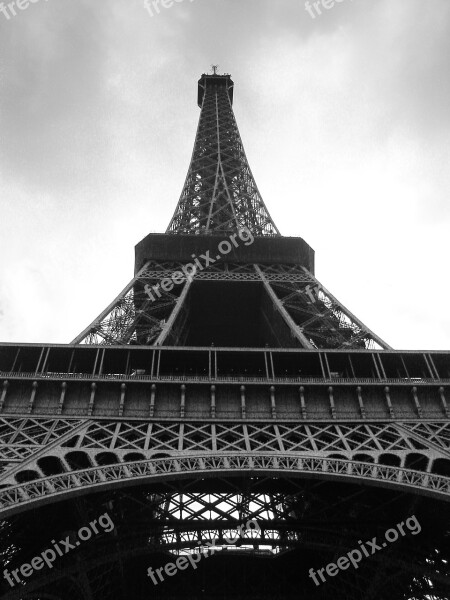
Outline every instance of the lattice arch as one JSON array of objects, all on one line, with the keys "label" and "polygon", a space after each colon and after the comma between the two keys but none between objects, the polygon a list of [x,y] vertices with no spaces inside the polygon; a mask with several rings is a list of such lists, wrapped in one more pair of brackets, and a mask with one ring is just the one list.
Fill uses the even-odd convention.
[{"label": "lattice arch", "polygon": [[154,460],[97,467],[50,477],[14,486],[0,492],[0,519],[41,505],[80,495],[83,489],[88,493],[124,486],[124,481],[131,485],[141,485],[157,481],[163,482],[195,477],[222,477],[245,474],[254,476],[263,475],[275,476],[283,478],[289,476],[306,477],[317,474],[324,480],[340,479],[408,491],[450,501],[450,478],[425,472],[415,471],[411,469],[321,457],[299,457],[294,454],[271,454],[238,452],[205,455],[165,458]]}]

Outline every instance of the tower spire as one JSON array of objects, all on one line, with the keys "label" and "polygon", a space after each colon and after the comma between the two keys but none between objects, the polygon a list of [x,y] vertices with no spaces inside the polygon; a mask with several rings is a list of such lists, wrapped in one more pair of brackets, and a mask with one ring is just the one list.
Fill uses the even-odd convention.
[{"label": "tower spire", "polygon": [[270,215],[260,194],[248,163],[232,107],[234,85],[230,75],[217,75],[218,65],[212,65],[213,75],[204,74],[198,83],[198,101],[201,111],[199,123],[192,157],[184,187],[173,217],[167,229],[167,233],[180,234],[211,234],[232,233],[246,227],[254,236],[277,236],[279,232]]}]

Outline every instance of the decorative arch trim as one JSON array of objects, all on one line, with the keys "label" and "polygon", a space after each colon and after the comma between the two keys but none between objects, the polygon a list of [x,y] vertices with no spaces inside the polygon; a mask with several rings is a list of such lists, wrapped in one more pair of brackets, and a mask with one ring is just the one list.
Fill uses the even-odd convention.
[{"label": "decorative arch trim", "polygon": [[4,518],[39,506],[109,489],[134,486],[180,479],[241,476],[245,473],[250,476],[267,476],[313,478],[328,480],[341,480],[375,486],[400,489],[418,494],[431,496],[446,501],[450,501],[450,477],[417,471],[405,468],[322,457],[306,457],[293,454],[280,455],[273,453],[246,453],[238,452],[177,456],[96,467],[49,477],[13,486],[0,492],[0,518]]}]

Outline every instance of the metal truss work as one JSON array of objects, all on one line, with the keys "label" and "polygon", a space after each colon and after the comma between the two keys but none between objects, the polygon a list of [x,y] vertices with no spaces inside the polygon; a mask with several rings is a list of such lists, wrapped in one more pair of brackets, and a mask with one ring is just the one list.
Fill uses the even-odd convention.
[{"label": "metal truss work", "polygon": [[[279,265],[220,263],[216,266],[200,269],[183,281],[181,286],[171,285],[171,291],[165,291],[160,282],[172,279],[174,273],[182,273],[185,266],[180,263],[165,263],[152,261],[147,264],[103,313],[71,343],[110,344],[181,345],[184,341],[183,329],[187,320],[190,287],[193,282],[253,282],[263,284],[269,297],[281,315],[297,345],[307,348],[338,348],[390,349],[389,345],[367,327],[336,299],[306,268],[294,265]],[[184,319],[179,317],[184,310]]]},{"label": "metal truss work", "polygon": [[[300,597],[316,600],[324,597],[308,586],[307,567],[314,552],[321,556],[330,547],[336,548],[337,556],[353,549],[359,539],[370,539],[374,534],[381,535],[401,515],[401,495],[377,496],[372,492],[350,485],[346,493],[330,501],[330,487],[335,484],[320,479],[308,480],[296,475],[283,477],[287,489],[269,492],[272,479],[263,476],[249,478],[244,490],[237,495],[237,489],[242,487],[242,478],[236,473],[219,479],[197,478],[195,473],[184,476],[178,473],[161,481],[157,488],[144,484],[132,487],[121,487],[118,479],[115,493],[110,491],[91,496],[78,496],[77,503],[85,514],[94,514],[100,504],[109,498],[109,510],[116,527],[112,545],[108,546],[100,538],[92,541],[92,547],[85,547],[77,563],[68,563],[63,570],[53,569],[28,582],[25,597],[13,591],[2,597],[6,600],[48,597],[37,591],[44,589],[53,592],[52,598],[62,598],[57,590],[67,578],[87,584],[77,598],[119,597],[118,593],[111,595],[109,589],[94,591],[94,574],[107,573],[110,566],[111,582],[116,583],[118,572],[125,577],[126,585],[124,597],[129,597],[133,587],[130,578],[144,579],[147,567],[160,565],[155,549],[164,549],[162,564],[182,554],[205,550],[212,542],[216,548],[216,559],[201,562],[199,572],[191,573],[195,581],[202,581],[212,568],[214,578],[220,577],[217,586],[207,585],[210,597],[265,598],[275,582],[284,588],[282,598],[299,598],[298,579],[293,577],[287,589],[282,579],[282,571],[299,574],[305,571]],[[376,599],[400,598],[401,589],[412,582],[430,598],[448,583],[448,568],[437,558],[432,559],[427,550],[419,552],[412,539],[410,543],[395,545],[385,551],[389,558],[379,554],[360,565],[360,569],[349,571],[336,582],[330,581],[326,588],[331,597],[365,599],[361,592],[370,581],[370,589]],[[250,580],[243,590],[232,590],[227,587],[224,578],[215,570],[215,566]],[[175,598],[198,597],[189,582],[178,572],[175,589],[170,590]],[[255,532],[244,531],[238,544],[227,544],[226,537],[235,537],[237,524],[255,520],[259,527]],[[207,492],[211,481],[222,484],[222,492]],[[39,509],[47,514],[55,511],[56,505]],[[171,490],[175,485],[181,494],[175,500]],[[166,597],[164,590],[158,587],[156,597]],[[141,588],[133,593],[132,597],[142,596]],[[422,564],[420,575],[414,565]],[[262,587],[256,584],[262,577],[264,581]],[[426,597],[410,593],[410,598]],[[29,529],[38,532],[36,524]],[[73,596],[62,594],[63,599]]]},{"label": "metal truss work", "polygon": [[263,272],[256,264],[255,267],[270,290],[275,303],[298,338],[302,346],[312,348],[335,348],[390,349],[389,345],[367,327],[346,308],[310,273],[303,266],[304,278],[279,279],[274,277],[269,279],[268,275],[273,276],[275,269],[269,268]]},{"label": "metal truss work", "polygon": [[[298,551],[324,554],[331,561],[330,548],[338,556],[355,547],[358,539],[371,539],[366,499],[359,509],[357,498],[366,493],[383,505],[387,497],[439,502],[442,511],[450,496],[450,432],[444,386],[448,386],[448,353],[414,353],[353,351],[204,349],[93,347],[23,347],[0,346],[0,370],[5,379],[1,398],[0,453],[3,469],[0,485],[0,513],[8,523],[39,511],[88,502],[116,507],[119,493],[147,511],[138,522],[133,508],[126,511],[126,528],[135,527],[134,537],[124,532],[119,554],[106,546],[99,558],[89,555],[82,564],[70,566],[76,581],[73,598],[116,598],[116,592],[105,584],[121,573],[127,557],[167,552],[176,557],[213,542],[228,562],[232,556],[286,557]],[[424,545],[423,554],[407,559],[406,550],[374,559],[365,570],[329,586],[329,593],[362,600],[369,580],[378,600],[390,576],[400,588],[395,597],[414,579],[425,596],[442,598],[447,581],[445,564],[432,565]],[[251,418],[255,391],[248,373],[246,387],[235,383],[238,409],[232,422],[221,417],[222,403],[231,401],[230,392],[222,396],[222,387],[237,379],[232,375],[241,363],[248,365],[261,386],[260,365],[268,365],[264,387],[257,390],[258,404],[269,407],[264,420]],[[59,411],[73,410],[75,399],[89,407],[88,416],[77,418],[11,415],[7,412],[21,405],[24,411],[35,411],[54,394]],[[205,395],[195,377],[178,382],[177,393],[163,382],[168,365],[184,363],[203,373]],[[97,403],[111,402],[116,395],[112,386],[120,387],[120,408],[117,418],[96,418]],[[258,535],[246,535],[230,548],[225,539],[238,537],[237,525],[254,518],[262,529]],[[63,583],[54,572],[34,586],[56,592]],[[187,418],[191,405],[207,399],[208,412],[200,419]],[[144,405],[149,417],[128,419],[122,414],[130,403],[140,415],[138,404]],[[288,381],[290,374],[296,381],[293,398],[287,402],[286,390],[270,383]],[[358,421],[334,420],[353,401]],[[388,421],[370,421],[375,400]],[[231,276],[252,274],[238,265],[223,270]],[[320,420],[312,418],[318,402],[328,405]],[[294,270],[292,275],[300,285],[307,285],[306,275]],[[154,273],[164,273],[176,265],[153,265]],[[148,365],[148,374],[133,377],[136,367]],[[298,375],[317,375],[313,387]],[[322,500],[313,490],[324,490]],[[270,276],[271,267],[259,266]],[[325,386],[315,387],[321,376]],[[298,405],[294,419],[292,402]],[[125,393],[124,376],[130,389]],[[99,397],[92,386],[99,386]]]},{"label": "metal truss work", "polygon": [[396,467],[366,463],[356,463],[339,459],[314,457],[303,458],[286,453],[282,456],[274,454],[237,452],[212,455],[183,456],[92,468],[67,474],[54,476],[12,487],[0,492],[0,518],[26,510],[32,505],[36,507],[51,498],[53,501],[80,495],[83,488],[91,492],[111,489],[118,485],[151,483],[154,479],[171,480],[188,476],[226,476],[236,471],[240,476],[246,473],[250,475],[278,475],[282,472],[286,475],[303,474],[320,475],[323,480],[340,478],[346,481],[361,480],[386,487],[398,487],[450,501],[450,478]]},{"label": "metal truss work", "polygon": [[[257,238],[282,239],[268,212],[256,185],[246,157],[232,107],[234,85],[229,75],[215,75],[203,75],[199,83],[200,119],[191,162],[182,194],[166,233],[179,237],[183,235],[226,236],[246,228]],[[200,265],[196,254],[185,254],[186,263],[196,260],[195,282],[224,283],[260,283],[279,314],[276,324],[262,307],[256,307],[261,321],[260,344],[312,348],[338,348],[389,349],[388,345],[359,320],[322,286],[296,255],[290,264],[265,264],[264,260],[250,261],[244,254],[241,262],[236,263],[219,260],[215,267]],[[154,260],[147,256],[145,265],[137,264],[137,274],[129,284],[89,327],[73,340],[73,344],[189,345],[189,328],[200,328],[200,324],[191,323],[189,292],[193,278],[189,276],[182,286],[171,283],[172,274],[186,268],[182,263]],[[219,344],[212,338],[211,343]],[[238,329],[242,326],[235,322]]]},{"label": "metal truss work", "polygon": [[[168,337],[171,318],[178,314],[190,285],[191,280],[185,279],[180,287],[176,287],[171,291],[165,291],[161,286],[161,279],[165,277],[165,265],[148,263],[132,280],[109,306],[78,336],[73,340],[71,344],[108,344],[159,345],[165,341],[178,342],[179,340]],[[173,264],[173,269],[169,271],[170,275],[181,268],[181,264]]]},{"label": "metal truss work", "polygon": [[213,232],[228,233],[246,227],[256,236],[269,236],[280,235],[271,218],[259,192],[248,163],[233,112],[231,91],[233,84],[229,76],[212,76],[204,75],[199,84],[202,91],[201,114],[191,163],[181,197],[167,231],[174,234],[187,233],[207,234]]},{"label": "metal truss work", "polygon": [[[136,246],[135,276],[119,295],[70,345],[0,344],[0,558],[8,568],[21,565],[56,539],[71,539],[82,526],[106,511],[113,518],[114,528],[78,548],[67,560],[12,589],[0,594],[2,600],[98,600],[206,598],[213,600],[325,600],[445,600],[450,586],[450,352],[395,352],[319,283],[314,274],[314,251],[300,238],[282,238],[255,185],[232,109],[234,85],[229,75],[215,74],[201,76],[198,89],[201,112],[192,158],[182,194],[166,234],[150,234]],[[307,571],[334,561],[413,515],[420,518],[422,538],[402,539],[315,589]],[[153,590],[147,578],[148,565],[159,566],[213,544],[218,555]],[[259,527],[249,532],[238,528],[253,519]],[[244,228],[252,234],[251,244],[240,236]]]},{"label": "metal truss work", "polygon": [[[87,469],[15,486],[0,493],[0,516],[7,518],[34,509],[67,500],[78,501],[87,493],[103,493],[114,499],[115,489],[129,498],[133,489],[141,490],[156,484],[159,490],[135,497],[136,507],[147,512],[138,520],[132,506],[123,517],[125,526],[141,532],[139,546],[129,534],[124,537],[133,543],[128,550],[120,538],[120,561],[125,561],[132,546],[132,556],[158,548],[177,556],[212,544],[227,558],[235,547],[241,558],[246,554],[263,557],[282,555],[300,548],[323,552],[334,546],[338,555],[352,549],[360,537],[370,538],[370,518],[362,530],[359,521],[352,524],[352,517],[342,532],[342,518],[346,523],[346,510],[355,511],[355,492],[331,505],[326,493],[322,498],[313,491],[330,482],[363,482],[383,488],[443,499],[450,500],[450,478],[390,466],[359,463],[331,458],[310,457],[302,458],[294,454],[232,452],[212,455],[202,454],[134,462]],[[410,580],[420,581],[424,578],[434,581],[433,590],[441,583],[445,586],[450,579],[429,564],[424,566],[419,577],[413,565],[422,559],[418,556],[409,563],[397,553],[389,559],[390,569]],[[357,575],[339,583],[338,589],[351,589],[353,580],[355,599],[360,599],[368,575],[366,570],[361,580]],[[117,561],[117,556],[102,552],[100,560],[93,557],[78,566],[94,570]],[[382,557],[377,557],[369,566],[370,578],[375,580],[386,564]],[[259,527],[240,534],[236,527],[252,519]],[[264,489],[274,479],[289,486],[290,491],[281,489]],[[215,487],[229,487],[231,491],[214,492],[207,487],[210,480]],[[310,512],[309,525],[303,524],[305,511]],[[367,512],[369,507],[362,501],[358,510]],[[233,538],[239,542],[229,545],[226,538]],[[384,588],[385,582],[380,580],[376,589]],[[174,488],[181,488],[182,492],[174,495]],[[146,531],[149,537],[145,541],[141,533]],[[91,572],[87,581],[92,588]],[[249,482],[242,487],[242,478]],[[310,486],[306,478],[313,478]],[[110,597],[103,593],[99,597]]]},{"label": "metal truss work", "polygon": [[4,470],[8,462],[11,466],[21,462],[29,457],[34,455],[39,449],[51,447],[54,442],[61,443],[66,439],[68,433],[71,437],[82,421],[50,418],[46,419],[40,419],[30,418],[26,419],[20,418],[13,418],[11,419],[0,419],[0,460]]},{"label": "metal truss work", "polygon": [[[48,420],[35,418],[11,419],[4,418],[0,459],[4,469],[0,479],[0,486],[15,486],[17,482],[44,480],[51,473],[72,473],[82,464],[88,469],[108,464],[119,464],[134,460],[140,461],[162,457],[183,458],[202,453],[202,458],[216,454],[220,457],[231,452],[260,456],[268,453],[272,456],[284,457],[287,453],[302,461],[312,456],[321,460],[345,460],[354,465],[371,465],[369,480],[383,470],[385,466],[393,466],[413,475],[417,471],[432,478],[450,470],[450,452],[448,444],[450,430],[447,422],[425,424],[397,423],[285,423],[281,422],[239,423],[218,422],[214,423],[191,422],[131,421],[63,420],[52,423]],[[431,429],[435,432],[430,440]]]},{"label": "metal truss work", "polygon": [[[383,508],[382,495],[370,510],[362,495],[370,488],[386,493],[447,502],[450,497],[450,477],[434,472],[435,462],[446,463],[449,475],[448,423],[411,423],[407,429],[404,424],[233,423],[182,423],[134,421],[61,420],[59,437],[43,435],[52,429],[47,419],[4,419],[4,446],[32,444],[34,453],[13,466],[0,482],[0,516],[4,519],[17,519],[40,510],[57,510],[60,503],[92,502],[98,512],[103,504],[114,511],[114,523],[122,514],[125,530],[113,543],[120,544],[120,552],[107,548],[65,571],[47,574],[39,584],[53,591],[70,572],[86,581],[73,598],[117,598],[108,587],[86,596],[80,589],[96,589],[95,573],[117,575],[128,556],[165,551],[177,556],[214,542],[225,558],[233,555],[225,537],[238,538],[237,525],[253,518],[261,528],[259,534],[245,534],[235,547],[240,556],[287,556],[299,549],[323,553],[334,546],[338,555],[355,547],[357,539],[370,539],[371,522],[390,523],[387,513],[382,517],[370,514]],[[365,573],[340,582],[336,590],[360,600],[369,574]],[[390,567],[407,580],[417,576],[418,557],[409,563],[397,553],[389,559]],[[425,563],[420,572],[437,586],[446,581],[442,568]],[[380,569],[387,568],[381,556],[370,563],[370,579],[375,581]],[[330,492],[325,491],[325,485],[341,485],[336,500],[330,503]],[[117,493],[134,504],[125,510],[118,505]],[[61,466],[63,473],[48,475],[49,469],[57,471]],[[344,496],[342,484],[349,486]],[[434,435],[433,441],[427,439],[431,431]],[[305,511],[310,515],[304,524]],[[385,584],[381,579],[376,589]],[[21,596],[6,596],[14,600]]]},{"label": "metal truss work", "polygon": [[421,438],[426,439],[430,443],[446,450],[450,450],[450,425],[448,422],[442,423],[432,423],[426,422],[424,423],[405,423],[401,426],[407,430],[409,434],[422,436]]},{"label": "metal truss work", "polygon": [[376,463],[384,453],[391,453],[398,457],[398,466],[405,464],[408,454],[418,452],[432,460],[436,458],[450,458],[450,452],[444,438],[450,434],[449,424],[441,424],[442,433],[431,441],[425,435],[421,436],[415,433],[413,437],[407,429],[396,424],[314,423],[225,423],[164,423],[160,422],[141,424],[134,423],[90,422],[74,437],[70,438],[69,447],[90,451],[108,450],[116,453],[122,460],[126,452],[141,451],[154,453],[163,452],[178,453],[247,451],[258,452],[295,452],[308,455],[329,455],[339,453],[342,458],[356,459],[364,452],[365,459]]}]

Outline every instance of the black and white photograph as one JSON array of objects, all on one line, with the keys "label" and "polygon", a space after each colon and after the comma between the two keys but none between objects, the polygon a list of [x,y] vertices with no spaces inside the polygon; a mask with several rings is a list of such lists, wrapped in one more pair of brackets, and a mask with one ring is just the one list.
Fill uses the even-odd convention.
[{"label": "black and white photograph", "polygon": [[448,262],[450,258],[450,0],[3,0],[0,9],[0,600],[450,600],[450,327]]}]

